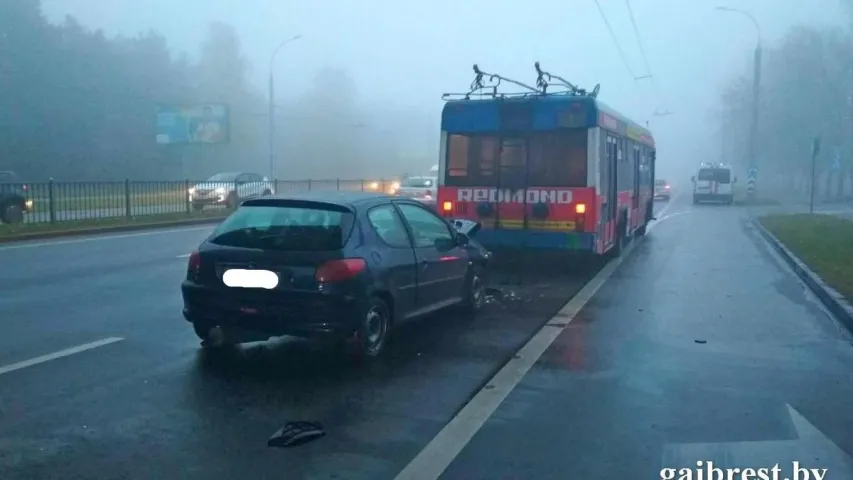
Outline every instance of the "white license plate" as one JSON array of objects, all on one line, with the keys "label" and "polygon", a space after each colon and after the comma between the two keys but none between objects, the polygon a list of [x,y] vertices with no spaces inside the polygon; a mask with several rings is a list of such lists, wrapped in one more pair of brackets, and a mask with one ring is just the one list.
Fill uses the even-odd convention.
[{"label": "white license plate", "polygon": [[222,280],[225,285],[234,288],[258,288],[270,290],[276,288],[279,282],[279,276],[274,272],[266,270],[229,269],[224,272],[222,276]]}]

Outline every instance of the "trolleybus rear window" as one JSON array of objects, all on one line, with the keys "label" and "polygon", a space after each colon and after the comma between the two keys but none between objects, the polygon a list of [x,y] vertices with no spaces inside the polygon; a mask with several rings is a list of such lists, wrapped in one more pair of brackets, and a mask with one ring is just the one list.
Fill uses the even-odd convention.
[{"label": "trolleybus rear window", "polygon": [[[496,135],[467,135],[451,134],[448,139],[447,156],[447,164],[445,184],[449,186],[498,186],[501,182],[501,175],[517,175],[519,170],[526,171],[528,186],[538,186],[585,187],[587,182],[587,129],[532,132],[525,138],[527,148],[518,148],[518,136],[512,139],[512,152],[504,152],[500,155],[499,140]],[[518,152],[526,152],[526,156],[519,158]],[[506,151],[508,138],[505,138],[503,143]]]}]

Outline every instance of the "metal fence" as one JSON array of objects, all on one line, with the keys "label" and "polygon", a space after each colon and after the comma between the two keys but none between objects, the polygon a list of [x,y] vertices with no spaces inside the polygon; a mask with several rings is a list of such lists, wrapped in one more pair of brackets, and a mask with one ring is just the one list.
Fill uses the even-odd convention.
[{"label": "metal fence", "polygon": [[329,180],[273,181],[241,183],[222,182],[204,191],[196,192],[196,187],[209,186],[211,182],[186,180],[176,181],[61,182],[53,181],[39,183],[13,184],[0,184],[0,199],[7,198],[11,195],[23,194],[27,203],[27,210],[23,216],[23,224],[33,224],[91,221],[95,223],[100,219],[117,219],[147,216],[177,217],[210,216],[218,212],[223,215],[235,206],[234,198],[243,199],[261,193],[283,193],[315,190],[338,191],[373,191],[390,193],[397,183],[390,180],[355,180],[333,179]]}]

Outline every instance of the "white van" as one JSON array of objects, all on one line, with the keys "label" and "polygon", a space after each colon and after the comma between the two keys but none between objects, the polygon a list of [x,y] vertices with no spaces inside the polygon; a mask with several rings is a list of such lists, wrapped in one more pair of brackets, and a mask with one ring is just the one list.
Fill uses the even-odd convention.
[{"label": "white van", "polygon": [[708,164],[702,163],[696,176],[690,177],[693,184],[693,201],[695,205],[702,202],[715,202],[724,203],[729,205],[733,203],[733,185],[738,180],[733,174],[731,166],[722,164]]}]

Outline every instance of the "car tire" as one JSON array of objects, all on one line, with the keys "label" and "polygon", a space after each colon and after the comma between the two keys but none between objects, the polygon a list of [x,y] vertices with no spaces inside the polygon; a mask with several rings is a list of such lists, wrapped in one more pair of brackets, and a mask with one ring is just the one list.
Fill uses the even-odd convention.
[{"label": "car tire", "polygon": [[473,315],[482,310],[485,304],[485,295],[484,272],[482,267],[475,265],[471,267],[467,276],[463,293],[463,300],[460,306],[460,310],[466,314]]},{"label": "car tire", "polygon": [[204,206],[203,204],[193,204],[192,207],[193,211],[194,211],[198,212],[203,210]]},{"label": "car tire", "polygon": [[230,344],[221,329],[218,329],[218,336],[211,337],[211,334],[214,333],[214,326],[203,322],[192,322],[193,328],[195,333],[201,341],[202,348],[209,350],[220,350],[230,346]]},{"label": "car tire", "polygon": [[267,196],[271,195],[271,191],[269,189],[265,189],[262,194],[262,196]]},{"label": "car tire", "polygon": [[15,202],[8,202],[4,204],[0,210],[0,219],[3,223],[12,224],[18,224],[23,222],[23,210],[21,206]]},{"label": "car tire", "polygon": [[361,315],[358,327],[355,334],[355,352],[359,357],[368,358],[375,358],[381,356],[385,349],[390,333],[392,321],[390,310],[386,302],[382,299],[378,297],[372,297],[368,302]]}]

